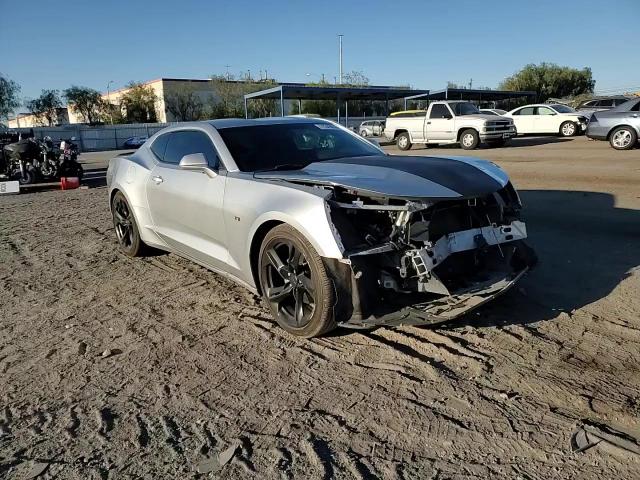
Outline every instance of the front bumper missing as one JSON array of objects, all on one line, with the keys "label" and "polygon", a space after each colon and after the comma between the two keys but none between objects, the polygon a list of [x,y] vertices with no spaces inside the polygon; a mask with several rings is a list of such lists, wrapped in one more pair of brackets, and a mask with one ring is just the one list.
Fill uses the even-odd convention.
[{"label": "front bumper missing", "polygon": [[498,274],[483,282],[478,282],[469,288],[451,295],[404,307],[396,311],[377,316],[375,315],[356,321],[352,319],[339,325],[349,328],[367,328],[379,326],[426,325],[444,323],[455,319],[475,309],[508,291],[530,268],[526,267],[519,271],[504,275],[504,273]]}]

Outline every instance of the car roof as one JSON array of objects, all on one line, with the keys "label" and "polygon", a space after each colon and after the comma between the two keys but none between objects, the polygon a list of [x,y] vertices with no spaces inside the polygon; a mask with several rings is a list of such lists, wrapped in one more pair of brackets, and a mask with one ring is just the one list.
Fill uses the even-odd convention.
[{"label": "car roof", "polygon": [[212,126],[217,129],[263,125],[270,125],[292,123],[308,123],[312,124],[320,122],[325,122],[332,123],[328,120],[320,118],[294,117],[268,117],[270,118],[248,119],[235,118],[210,120],[203,122],[193,122],[196,123],[208,123]]}]

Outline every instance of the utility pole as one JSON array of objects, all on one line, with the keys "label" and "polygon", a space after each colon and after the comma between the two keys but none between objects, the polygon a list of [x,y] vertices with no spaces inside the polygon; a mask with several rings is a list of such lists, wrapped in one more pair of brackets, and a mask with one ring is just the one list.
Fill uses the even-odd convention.
[{"label": "utility pole", "polygon": [[469,82],[469,89],[472,89],[473,79],[471,78]]},{"label": "utility pole", "polygon": [[229,69],[231,65],[225,65],[226,69],[226,73],[227,81],[231,80],[230,79]]},{"label": "utility pole", "polygon": [[343,35],[339,33],[339,80],[341,85],[343,82],[343,45],[342,47],[343,41]]}]

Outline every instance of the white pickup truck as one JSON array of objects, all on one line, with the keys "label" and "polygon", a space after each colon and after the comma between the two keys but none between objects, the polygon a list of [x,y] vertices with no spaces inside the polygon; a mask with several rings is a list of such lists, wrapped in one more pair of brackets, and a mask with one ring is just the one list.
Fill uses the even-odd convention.
[{"label": "white pickup truck", "polygon": [[388,116],[384,133],[386,139],[395,141],[400,150],[409,150],[413,144],[448,144],[459,143],[463,149],[475,149],[482,141],[492,146],[502,146],[510,138],[517,135],[512,118],[482,114],[474,104],[464,101],[437,101],[431,103],[426,111],[415,111],[404,114]]}]

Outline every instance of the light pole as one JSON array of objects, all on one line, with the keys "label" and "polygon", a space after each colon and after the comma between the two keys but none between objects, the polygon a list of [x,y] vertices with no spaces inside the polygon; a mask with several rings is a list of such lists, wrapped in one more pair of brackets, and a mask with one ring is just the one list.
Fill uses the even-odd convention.
[{"label": "light pole", "polygon": [[110,80],[107,85],[107,100],[110,118],[110,122],[113,126],[112,106],[110,100],[110,85],[114,83],[114,81],[112,80]]},{"label": "light pole", "polygon": [[340,83],[342,86],[343,78],[343,49],[342,45],[343,41],[343,36],[344,35],[340,34],[338,35],[339,39],[339,77]]}]

